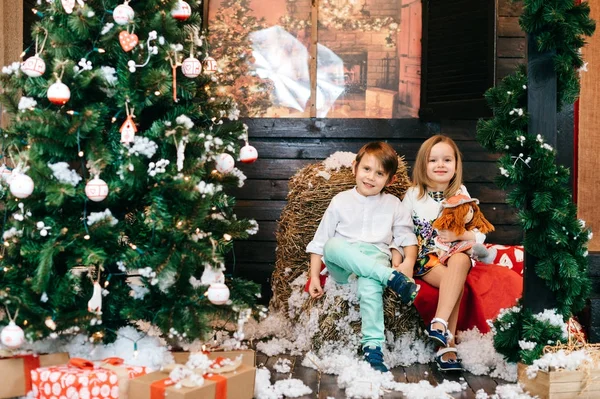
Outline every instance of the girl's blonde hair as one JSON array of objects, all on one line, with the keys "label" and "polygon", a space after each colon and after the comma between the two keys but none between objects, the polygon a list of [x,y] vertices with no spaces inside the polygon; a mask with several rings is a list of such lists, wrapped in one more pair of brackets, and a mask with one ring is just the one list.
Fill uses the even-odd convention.
[{"label": "girl's blonde hair", "polygon": [[451,146],[454,152],[456,166],[455,173],[448,186],[444,191],[444,197],[447,198],[457,194],[462,184],[462,156],[455,142],[449,137],[442,135],[435,135],[425,141],[421,146],[417,154],[412,174],[413,180],[413,185],[418,188],[419,192],[417,197],[420,199],[426,195],[427,189],[432,183],[427,176],[427,169],[428,161],[432,147],[439,143],[445,143]]}]

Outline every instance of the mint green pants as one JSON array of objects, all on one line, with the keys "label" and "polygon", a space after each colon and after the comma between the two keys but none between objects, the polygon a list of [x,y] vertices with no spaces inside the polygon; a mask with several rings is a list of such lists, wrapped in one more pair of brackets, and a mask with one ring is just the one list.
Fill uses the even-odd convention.
[{"label": "mint green pants", "polygon": [[349,275],[354,274],[358,277],[358,297],[360,306],[362,339],[361,341],[362,347],[374,345],[382,347],[385,341],[384,330],[383,291],[393,270],[390,266],[391,262],[388,256],[372,244],[362,243],[350,243],[340,238],[330,238],[324,246],[323,260],[332,278],[339,284],[347,284]]}]

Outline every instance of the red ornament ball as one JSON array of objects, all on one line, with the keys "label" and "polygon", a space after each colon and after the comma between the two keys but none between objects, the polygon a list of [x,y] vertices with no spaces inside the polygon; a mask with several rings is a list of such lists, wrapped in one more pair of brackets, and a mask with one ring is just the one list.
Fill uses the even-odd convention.
[{"label": "red ornament ball", "polygon": [[182,21],[184,21],[188,19],[191,15],[191,8],[190,6],[187,2],[179,0],[175,8],[171,11],[171,15],[176,19]]},{"label": "red ornament ball", "polygon": [[59,80],[52,84],[48,89],[47,96],[50,101],[54,104],[59,105],[64,105],[70,98],[70,91],[69,87],[64,84]]},{"label": "red ornament ball", "polygon": [[241,148],[240,153],[240,161],[243,163],[252,163],[256,161],[258,157],[258,154],[256,148],[248,144],[245,145],[245,146]]}]

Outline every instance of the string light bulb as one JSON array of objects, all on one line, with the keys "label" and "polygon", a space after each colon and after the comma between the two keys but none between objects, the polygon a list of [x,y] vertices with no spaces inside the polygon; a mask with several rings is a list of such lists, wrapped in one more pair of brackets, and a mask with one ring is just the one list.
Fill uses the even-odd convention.
[{"label": "string light bulb", "polygon": [[90,235],[88,234],[87,234],[83,237],[85,240],[89,240],[90,239]]},{"label": "string light bulb", "polygon": [[224,235],[223,233],[223,237],[226,241],[230,241],[232,238],[233,237],[229,234],[225,233]]},{"label": "string light bulb", "polygon": [[84,152],[83,151],[79,151],[78,154],[79,157],[83,157],[84,156]]},{"label": "string light bulb", "polygon": [[134,342],[134,347],[133,356],[135,360],[137,358],[139,354],[137,342]]}]

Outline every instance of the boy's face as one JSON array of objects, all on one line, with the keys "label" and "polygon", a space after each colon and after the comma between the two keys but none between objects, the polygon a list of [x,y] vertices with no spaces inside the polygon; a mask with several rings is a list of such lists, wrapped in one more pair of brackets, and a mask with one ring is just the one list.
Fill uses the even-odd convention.
[{"label": "boy's face", "polygon": [[380,161],[374,156],[366,153],[362,158],[359,164],[353,163],[353,170],[356,180],[357,191],[364,196],[371,196],[379,194],[388,182],[389,174],[385,172]]}]

